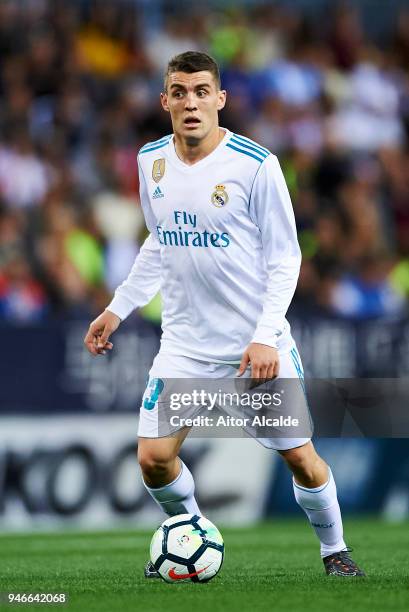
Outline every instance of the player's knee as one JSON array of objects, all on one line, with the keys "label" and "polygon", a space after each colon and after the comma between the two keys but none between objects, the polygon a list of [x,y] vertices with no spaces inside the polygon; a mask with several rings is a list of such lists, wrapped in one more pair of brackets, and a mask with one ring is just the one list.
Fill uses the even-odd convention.
[{"label": "player's knee", "polygon": [[142,472],[146,480],[154,480],[166,476],[173,465],[175,457],[173,453],[163,449],[147,448],[138,448],[138,461]]},{"label": "player's knee", "polygon": [[291,449],[280,453],[288,465],[292,472],[300,476],[302,476],[305,481],[314,480],[314,474],[315,466],[314,457],[305,446],[302,447]]}]

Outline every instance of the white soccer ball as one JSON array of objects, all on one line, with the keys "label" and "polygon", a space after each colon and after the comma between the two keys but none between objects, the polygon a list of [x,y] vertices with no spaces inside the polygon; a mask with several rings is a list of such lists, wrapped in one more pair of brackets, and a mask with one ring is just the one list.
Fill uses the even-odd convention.
[{"label": "white soccer ball", "polygon": [[188,514],[180,514],[165,520],[152,537],[150,548],[150,557],[151,561],[162,578],[167,582],[207,582],[217,574],[221,567],[224,555],[224,545],[222,537],[216,526],[203,516]]}]

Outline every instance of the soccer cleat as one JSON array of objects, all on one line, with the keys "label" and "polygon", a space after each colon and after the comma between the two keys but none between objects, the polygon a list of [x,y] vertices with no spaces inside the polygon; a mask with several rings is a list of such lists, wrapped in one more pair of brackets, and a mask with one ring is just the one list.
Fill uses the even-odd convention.
[{"label": "soccer cleat", "polygon": [[145,578],[160,578],[159,574],[151,562],[152,561],[148,561],[146,565],[144,570],[144,574]]},{"label": "soccer cleat", "polygon": [[346,549],[336,553],[334,553],[323,558],[323,561],[327,575],[341,576],[346,577],[362,577],[366,576],[365,572],[358,567],[354,561],[350,558],[349,554],[353,550],[347,547]]}]

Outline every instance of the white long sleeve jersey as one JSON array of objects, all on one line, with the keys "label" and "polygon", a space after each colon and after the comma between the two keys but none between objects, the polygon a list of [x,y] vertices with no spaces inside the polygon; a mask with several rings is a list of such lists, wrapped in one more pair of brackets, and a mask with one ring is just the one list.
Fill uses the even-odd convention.
[{"label": "white long sleeve jersey", "polygon": [[173,134],[143,146],[138,155],[141,204],[150,234],[141,249],[127,279],[118,287],[108,309],[124,320],[135,308],[146,305],[160,288],[163,304],[161,351],[212,362],[239,362],[245,349],[251,341],[275,347],[281,352],[290,350],[293,343],[288,322],[285,317],[296,287],[301,260],[292,205],[283,175],[276,157],[263,147],[248,139],[225,130],[224,139],[209,155],[192,165],[185,164],[176,154]]}]

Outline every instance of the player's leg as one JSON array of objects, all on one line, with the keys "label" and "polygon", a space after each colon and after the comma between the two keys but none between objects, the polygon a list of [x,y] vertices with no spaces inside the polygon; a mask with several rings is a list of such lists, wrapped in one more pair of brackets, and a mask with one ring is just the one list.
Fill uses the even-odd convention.
[{"label": "player's leg", "polygon": [[289,391],[287,398],[291,397],[291,413],[295,403],[297,416],[301,417],[302,427],[294,435],[309,436],[292,438],[283,430],[275,437],[268,438],[257,436],[257,440],[265,447],[277,450],[285,460],[293,475],[293,487],[296,500],[306,514],[320,541],[321,553],[327,573],[345,576],[365,575],[350,558],[343,537],[343,527],[340,507],[338,502],[335,482],[330,468],[315,450],[308,433],[309,408],[304,391],[303,368],[297,349],[294,347],[290,353],[280,354],[280,371],[279,380],[288,379],[294,379],[299,381],[300,386],[298,390],[291,385],[285,388]]},{"label": "player's leg", "polygon": [[[341,514],[334,480],[330,468],[317,453],[311,441],[299,444],[295,441],[282,439],[278,449],[293,474],[293,485],[295,497],[297,502],[305,512],[321,543],[321,554],[322,558],[346,548],[343,538],[343,528]],[[304,376],[301,360],[296,347],[291,352],[281,357],[280,362],[280,377],[291,379],[297,377],[302,385]],[[308,405],[305,398],[305,409],[308,410]],[[282,446],[288,441],[287,448]]]},{"label": "player's leg", "polygon": [[[138,444],[138,459],[142,474],[142,479],[147,491],[164,512],[169,516],[180,514],[201,514],[194,496],[194,482],[193,477],[187,466],[182,462],[178,455],[181,446],[190,428],[184,428],[171,437],[157,438],[147,438],[139,437]],[[145,578],[159,578],[159,574],[149,560],[144,569]]]},{"label": "player's leg", "polygon": [[[140,412],[138,431],[138,460],[141,468],[144,485],[149,493],[168,516],[184,513],[200,513],[194,495],[194,482],[191,472],[178,456],[181,445],[189,431],[188,427],[176,428],[170,424],[171,404],[171,397],[180,395],[180,391],[189,389],[189,381],[207,375],[204,364],[186,357],[167,354],[160,352],[155,358],[149,373],[149,380],[142,401]],[[192,406],[181,406],[179,416],[187,418],[193,416],[198,407]]]},{"label": "player's leg", "polygon": [[172,516],[185,513],[196,514],[200,513],[194,494],[195,487],[193,477],[189,469],[178,456],[179,450],[190,428],[184,428],[172,436],[163,438],[146,438],[140,437],[138,443],[138,458],[144,484],[150,495],[167,515]]},{"label": "player's leg", "polygon": [[[187,466],[178,457],[179,450],[189,430],[186,427],[177,431],[170,431],[171,435],[162,432],[169,429],[166,414],[168,406],[166,398],[172,385],[178,386],[177,379],[192,379],[200,377],[197,364],[192,360],[180,356],[166,355],[160,352],[156,357],[149,374],[149,381],[143,397],[140,413],[138,432],[138,459],[141,469],[143,482],[148,492],[155,501],[168,516],[172,516],[183,513],[200,514],[194,495],[194,482],[193,477]],[[158,578],[159,574],[149,560],[145,568],[145,578]]]},{"label": "player's leg", "polygon": [[[349,557],[348,552],[343,536],[343,526],[341,512],[337,496],[336,484],[330,468],[322,458],[317,453],[311,441],[299,444],[295,439],[291,445],[289,439],[287,449],[283,448],[284,438],[277,449],[286,462],[293,475],[293,487],[296,500],[307,516],[320,542],[320,551],[327,573],[345,576],[360,576],[365,575]],[[304,377],[301,359],[296,347],[287,355],[282,357],[280,364],[280,376],[284,378],[293,378],[297,375],[304,387]],[[304,408],[308,410],[307,399]]]},{"label": "player's leg", "polygon": [[321,554],[327,574],[345,576],[361,576],[365,575],[350,557],[349,552],[343,538],[343,528],[342,519],[335,482],[330,468],[317,453],[311,441],[300,447],[279,451],[293,474],[293,487],[296,500],[307,516],[320,541]]},{"label": "player's leg", "polygon": [[317,453],[311,441],[300,447],[279,451],[293,475],[293,486],[295,498],[297,502],[306,514],[320,541],[322,559],[334,552],[338,552],[346,547],[343,537],[343,528],[341,515],[334,478],[329,467]]}]

